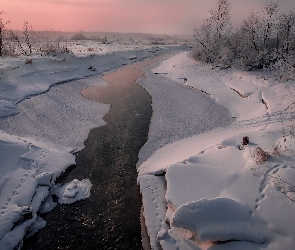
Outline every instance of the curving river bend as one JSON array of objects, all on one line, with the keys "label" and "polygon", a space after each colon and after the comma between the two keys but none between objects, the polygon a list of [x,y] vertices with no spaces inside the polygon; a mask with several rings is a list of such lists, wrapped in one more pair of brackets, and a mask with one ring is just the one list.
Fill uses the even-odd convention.
[{"label": "curving river bend", "polygon": [[31,237],[24,241],[23,249],[127,249],[142,249],[141,236],[140,216],[141,200],[137,183],[137,175],[136,166],[139,151],[147,139],[152,112],[150,96],[141,86],[135,83],[136,78],[145,77],[140,68],[159,60],[163,55],[143,62],[136,63],[104,76],[103,79],[109,82],[110,85],[87,88],[80,93],[85,97],[96,102],[112,104],[110,111],[104,118],[106,125],[92,130],[85,142],[85,148],[76,154],[76,167],[63,177],[62,183],[68,182],[76,178],[80,180],[86,178],[90,179],[92,186],[90,198],[68,205],[60,205],[51,212],[43,216],[47,222],[47,226]]},{"label": "curving river bend", "polygon": [[[109,82],[109,86],[89,87],[81,92],[84,97],[97,102],[111,104],[110,112],[103,119],[108,123],[101,127],[91,130],[85,143],[85,148],[76,154],[76,167],[64,176],[60,181],[64,183],[77,179],[89,178],[92,184],[91,194],[89,198],[69,205],[60,205],[51,212],[42,217],[48,222],[46,227],[24,241],[23,250],[54,249],[142,249],[140,219],[141,199],[136,181],[137,177],[136,165],[138,161],[138,154],[141,162],[162,146],[187,137],[232,123],[231,113],[209,97],[190,88],[154,74],[148,70],[145,71],[148,78],[139,81],[149,94],[134,80],[145,77],[141,69],[146,66],[164,58],[165,54],[146,61],[136,63],[104,76],[103,79]],[[152,122],[150,127],[152,112],[150,95],[153,97],[153,106],[158,107],[153,112]],[[165,127],[154,121],[165,117]],[[179,122],[175,123],[175,113]],[[145,152],[139,154],[140,148]],[[148,132],[150,137],[147,142]]]}]

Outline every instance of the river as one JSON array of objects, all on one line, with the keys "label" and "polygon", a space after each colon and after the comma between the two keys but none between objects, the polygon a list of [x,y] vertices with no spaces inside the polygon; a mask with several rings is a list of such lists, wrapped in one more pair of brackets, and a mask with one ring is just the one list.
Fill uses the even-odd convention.
[{"label": "river", "polygon": [[136,166],[139,151],[147,139],[152,112],[150,95],[134,81],[140,77],[144,77],[143,72],[139,69],[161,58],[160,56],[143,62],[136,63],[104,76],[103,79],[109,82],[107,86],[91,87],[84,90],[80,93],[88,99],[102,103],[112,104],[110,111],[104,118],[106,125],[91,130],[85,144],[85,148],[76,154],[76,166],[60,180],[63,184],[74,179],[90,179],[92,186],[90,198],[68,205],[60,205],[51,212],[43,216],[47,223],[46,227],[24,241],[23,250],[34,249],[136,249],[142,249],[140,218],[141,199],[136,179],[137,175]]}]

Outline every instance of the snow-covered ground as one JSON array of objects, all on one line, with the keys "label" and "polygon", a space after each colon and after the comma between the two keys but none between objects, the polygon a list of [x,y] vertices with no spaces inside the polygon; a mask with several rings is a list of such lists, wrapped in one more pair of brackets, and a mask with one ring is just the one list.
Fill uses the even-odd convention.
[{"label": "snow-covered ground", "polygon": [[[156,47],[122,52],[122,47],[113,48],[111,53],[105,49],[103,53],[80,54],[77,56],[72,54],[56,55],[34,55],[27,58],[1,58],[0,63],[0,192],[0,250],[20,248],[25,234],[32,234],[47,224],[37,213],[48,212],[58,204],[52,199],[53,194],[58,197],[58,203],[71,203],[89,197],[91,190],[91,184],[89,180],[75,180],[62,186],[56,183],[56,179],[70,166],[75,165],[75,158],[73,153],[82,149],[90,129],[104,125],[103,116],[110,110],[110,105],[97,103],[86,99],[79,94],[81,90],[90,86],[98,86],[108,84],[100,78],[103,73],[115,70],[120,67],[167,51],[167,47]],[[25,63],[27,59],[32,59],[31,63]]]},{"label": "snow-covered ground", "polygon": [[[208,249],[212,250],[233,249],[293,249],[295,245],[295,227],[292,219],[295,215],[294,118],[294,83],[280,83],[262,77],[261,73],[214,69],[200,64],[189,58],[186,53],[179,53],[157,66],[149,66],[145,71],[147,78],[138,81],[151,94],[153,101],[153,116],[148,141],[140,153],[138,168],[139,175],[138,179],[143,197],[145,219],[153,249]],[[32,56],[32,64],[25,64],[25,58],[0,59],[0,243],[0,249],[13,249],[19,245],[26,232],[33,233],[47,224],[36,214],[50,211],[56,204],[51,197],[56,194],[59,203],[68,203],[91,196],[91,183],[87,180],[75,180],[63,186],[56,185],[55,180],[67,168],[75,163],[73,152],[81,149],[90,129],[104,124],[103,117],[109,110],[109,105],[92,102],[81,97],[79,93],[85,87],[107,84],[98,77],[103,73],[163,52],[165,48],[154,47],[147,50],[132,50],[123,52],[121,47],[116,50],[95,53],[91,47],[84,51],[76,46],[79,58],[73,55],[51,56]],[[244,137],[249,137],[249,145],[241,145]],[[206,107],[210,107],[210,112],[205,114]],[[200,112],[204,118],[198,118]]]},{"label": "snow-covered ground", "polygon": [[[105,44],[98,41],[84,40],[80,40],[82,41],[68,41],[67,44],[67,48],[77,56],[97,55],[110,54],[115,53],[119,51],[121,52],[124,51],[130,51],[146,49],[152,49],[156,46],[152,44],[151,41],[141,40],[134,40],[130,41],[126,40],[111,41],[111,42]],[[170,41],[171,46],[172,45],[181,45],[185,43],[180,41],[176,42]],[[165,42],[164,40],[164,44],[169,44],[169,41]]]},{"label": "snow-covered ground", "polygon": [[[295,113],[294,82],[276,82],[271,79],[267,79],[259,72],[246,72],[229,69],[225,70],[213,69],[209,66],[203,65],[189,58],[185,52],[170,58],[152,71],[185,86],[192,91],[199,90],[230,110],[234,122],[229,126],[207,132],[164,146],[140,165],[138,169],[139,175],[138,179],[143,197],[144,212],[152,249],[219,249],[252,249],[295,249],[295,227],[293,221],[295,214],[295,137]],[[153,101],[154,112],[151,127],[157,127],[159,122],[164,125],[170,122],[164,115],[159,119],[157,112],[165,102]],[[153,79],[148,78],[139,80],[148,91],[154,87]],[[178,110],[170,104],[171,113],[177,122]],[[159,98],[151,91],[152,98],[165,100],[165,90]],[[141,154],[146,155],[150,146],[146,146]],[[148,145],[156,136],[151,132]],[[159,89],[161,89],[163,80],[159,80]],[[214,119],[214,112],[207,115]],[[195,109],[201,108],[195,105]]]}]

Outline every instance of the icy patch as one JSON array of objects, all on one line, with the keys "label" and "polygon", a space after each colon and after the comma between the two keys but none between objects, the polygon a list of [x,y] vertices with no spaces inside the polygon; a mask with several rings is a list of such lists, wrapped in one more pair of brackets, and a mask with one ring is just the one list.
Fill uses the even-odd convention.
[{"label": "icy patch", "polygon": [[59,203],[64,204],[70,204],[82,199],[88,198],[90,195],[90,190],[92,185],[89,179],[84,179],[80,181],[76,179],[75,179],[71,182],[70,182],[55,190],[55,194],[59,197]]},{"label": "icy patch", "polygon": [[219,241],[224,241],[241,240],[259,243],[263,243],[269,240],[270,236],[269,230],[263,222],[252,217],[250,211],[246,206],[231,199],[225,198],[210,199],[212,200],[203,199],[183,205],[176,210],[173,216],[171,225],[174,227],[187,229],[196,233],[200,241],[210,241],[214,242]]},{"label": "icy patch", "polygon": [[20,113],[14,116],[8,117],[0,121],[0,128],[10,134],[28,137],[34,137],[46,142],[50,142],[68,147],[75,148],[75,152],[81,150],[84,146],[83,142],[87,139],[88,134],[92,128],[101,126],[105,124],[103,117],[110,109],[110,105],[97,103],[89,100],[82,96],[80,92],[83,88],[91,86],[101,86],[107,84],[98,77],[90,77],[86,79],[72,82],[70,84],[66,84],[54,86],[46,93],[25,100],[18,104],[17,107]]},{"label": "icy patch", "polygon": [[[151,123],[149,131],[148,140],[144,146],[140,151],[139,156],[138,166],[144,162],[149,157],[160,148],[166,145],[171,144],[182,139],[206,132],[221,126],[225,126],[234,121],[231,117],[229,110],[218,104],[211,98],[188,87],[166,78],[161,74],[154,74],[150,69],[156,66],[153,64],[144,68],[146,78],[137,79],[137,82],[152,96],[152,105],[153,111]],[[164,70],[158,72],[166,72]]]},{"label": "icy patch", "polygon": [[0,100],[0,117],[5,117],[17,114],[18,112],[19,114],[19,112],[14,104],[13,104],[9,102],[4,100]]}]

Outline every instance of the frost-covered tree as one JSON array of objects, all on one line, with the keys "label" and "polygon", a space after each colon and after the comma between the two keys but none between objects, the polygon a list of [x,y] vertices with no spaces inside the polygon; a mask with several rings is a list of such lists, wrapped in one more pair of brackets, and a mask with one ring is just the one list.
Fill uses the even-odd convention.
[{"label": "frost-covered tree", "polygon": [[238,43],[236,43],[237,49],[239,55],[239,59],[240,59],[238,63],[243,67],[248,68],[262,68],[262,64],[259,59],[262,52],[263,43],[262,38],[263,22],[261,16],[255,12],[251,12],[250,14],[243,22],[240,29],[236,33]]},{"label": "frost-covered tree", "polygon": [[270,1],[272,2],[267,2],[264,6],[262,14],[263,32],[263,49],[268,50],[266,49],[270,49],[273,47],[271,43],[272,38],[276,37],[275,36],[276,29],[278,18],[278,2],[274,2]]},{"label": "frost-covered tree", "polygon": [[221,48],[226,44],[232,28],[231,21],[231,8],[229,0],[218,0],[216,7],[210,10],[208,18],[206,18],[200,28],[196,29],[194,36],[196,40],[199,44],[199,49],[197,53],[197,56],[204,60],[208,62],[216,62],[220,57],[219,53]]},{"label": "frost-covered tree", "polygon": [[282,14],[279,18],[279,22],[277,27],[277,31],[276,48],[273,53],[273,63],[270,67],[276,71],[276,76],[281,79],[286,80],[291,79],[295,77],[295,12],[291,12],[288,14]]},{"label": "frost-covered tree", "polygon": [[229,0],[218,0],[217,6],[209,11],[209,16],[208,21],[210,24],[213,31],[214,38],[218,41],[219,40],[224,36],[228,35],[231,29],[231,8]]},{"label": "frost-covered tree", "polygon": [[295,33],[295,12],[291,12],[288,14],[284,14],[280,15],[279,20],[279,22],[277,28],[278,29],[277,34],[277,41],[276,48],[277,50],[282,49],[287,54],[290,50],[294,49],[295,43],[294,45]]},{"label": "frost-covered tree", "polygon": [[216,7],[210,10],[208,18],[206,18],[200,28],[196,29],[194,35],[198,45],[194,53],[195,57],[200,60],[208,63],[213,63],[219,66],[235,66],[250,70],[253,69],[265,69],[270,70],[281,79],[290,79],[295,77],[295,11],[285,14],[280,14],[278,2],[271,1],[267,1],[259,11],[252,11],[243,21],[239,28],[232,32],[231,21],[231,10],[229,0],[218,0]]},{"label": "frost-covered tree", "polygon": [[32,25],[30,25],[28,21],[24,21],[23,31],[24,39],[25,42],[28,48],[29,54],[32,54],[32,45],[34,38],[35,34],[35,30],[34,32]]},{"label": "frost-covered tree", "polygon": [[276,29],[278,20],[278,4],[275,2],[267,2],[263,7],[261,11],[257,12],[251,12],[249,16],[243,21],[240,32],[240,63],[249,69],[254,68],[258,68],[260,69],[269,66],[272,60],[272,52],[275,46],[276,33]]},{"label": "frost-covered tree", "polygon": [[35,31],[34,31],[32,26],[30,25],[28,21],[24,21],[22,35],[19,36],[15,31],[11,30],[10,31],[10,35],[12,39],[16,42],[18,46],[20,51],[25,55],[29,55],[32,54],[32,46],[34,42],[35,38]]},{"label": "frost-covered tree", "polygon": [[3,13],[3,11],[0,11],[0,56],[3,56],[4,42],[4,33],[6,25],[10,22],[8,21],[4,21],[1,16]]}]

